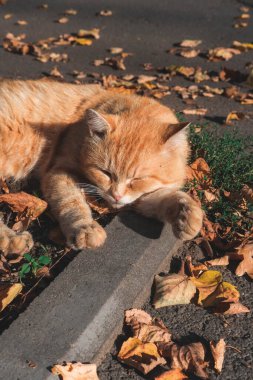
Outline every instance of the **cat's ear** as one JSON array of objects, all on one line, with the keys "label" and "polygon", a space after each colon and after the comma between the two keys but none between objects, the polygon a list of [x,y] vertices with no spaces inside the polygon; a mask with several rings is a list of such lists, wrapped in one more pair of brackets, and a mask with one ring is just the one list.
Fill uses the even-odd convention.
[{"label": "cat's ear", "polygon": [[109,124],[102,115],[101,115],[96,111],[92,109],[88,109],[86,112],[86,120],[91,136],[97,136],[101,138],[103,138],[109,130],[110,127]]},{"label": "cat's ear", "polygon": [[168,141],[172,141],[172,140],[179,143],[182,138],[185,138],[186,134],[185,133],[188,126],[189,128],[190,123],[188,122],[182,122],[184,123],[171,124],[169,125],[163,134],[162,138],[162,142],[165,143]]}]

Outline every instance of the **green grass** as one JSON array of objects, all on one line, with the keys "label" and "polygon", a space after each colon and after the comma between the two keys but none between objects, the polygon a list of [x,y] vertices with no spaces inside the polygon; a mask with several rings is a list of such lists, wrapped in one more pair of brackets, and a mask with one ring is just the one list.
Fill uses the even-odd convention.
[{"label": "green grass", "polygon": [[[210,167],[212,175],[212,186],[219,190],[220,195],[218,200],[209,204],[203,202],[202,204],[209,220],[218,223],[223,227],[232,227],[227,237],[232,240],[236,233],[244,234],[252,228],[253,224],[252,215],[253,209],[253,205],[248,203],[245,208],[241,206],[240,190],[244,184],[253,185],[253,136],[242,137],[234,130],[227,130],[222,133],[218,133],[218,128],[214,125],[207,124],[203,126],[193,125],[190,128],[189,135],[192,149],[191,162],[200,157],[204,158]],[[228,191],[234,194],[239,194],[232,200],[224,195],[224,191]],[[200,189],[198,193],[201,200],[203,196],[203,193]],[[190,186],[196,187],[196,183],[191,183]],[[198,126],[198,132],[195,131]]]}]

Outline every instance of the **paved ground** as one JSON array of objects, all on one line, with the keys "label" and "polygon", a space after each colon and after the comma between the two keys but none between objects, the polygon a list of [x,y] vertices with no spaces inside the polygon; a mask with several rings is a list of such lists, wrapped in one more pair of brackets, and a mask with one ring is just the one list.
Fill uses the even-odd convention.
[{"label": "paved ground", "polygon": [[[92,0],[82,1],[48,0],[48,10],[36,9],[43,2],[38,0],[9,0],[6,5],[0,8],[0,16],[7,13],[13,13],[13,17],[8,20],[1,19],[0,28],[1,38],[8,32],[18,33],[25,32],[28,40],[33,41],[51,36],[97,27],[101,29],[101,38],[89,47],[62,47],[57,50],[62,52],[67,51],[70,58],[69,62],[56,64],[67,81],[73,81],[72,70],[80,70],[86,73],[94,72],[115,73],[111,68],[102,66],[97,68],[91,64],[94,59],[103,58],[109,55],[107,49],[116,45],[134,54],[126,59],[126,73],[137,74],[146,73],[141,65],[148,62],[157,67],[179,64],[197,66],[211,70],[218,71],[224,66],[246,72],[245,65],[253,59],[251,52],[239,55],[227,62],[208,62],[203,56],[188,60],[165,52],[175,43],[187,38],[203,40],[203,47],[207,49],[219,46],[229,47],[233,41],[252,42],[252,31],[253,19],[250,20],[247,28],[237,29],[233,28],[234,18],[240,14],[239,7],[243,5],[251,7],[251,18],[253,1],[217,0],[160,0],[156,2],[150,0],[106,1]],[[223,380],[252,379],[253,367],[252,358],[253,346],[252,327],[253,323],[252,314],[226,318],[227,324],[221,319],[208,314],[201,309],[197,309],[192,306],[167,308],[158,313],[153,311],[147,302],[145,308],[151,313],[162,317],[177,339],[188,336],[191,341],[195,334],[207,339],[225,336],[232,348],[227,352],[224,370],[218,378]],[[0,76],[36,78],[51,70],[55,66],[54,62],[43,64],[34,60],[32,56],[21,56],[5,52],[0,48]],[[233,110],[251,111],[249,106],[244,106],[230,99],[220,96],[212,98],[199,98],[197,102],[199,106],[208,108],[206,119],[218,122],[224,128],[222,124],[227,114]],[[100,369],[100,379],[142,379],[141,375],[122,366],[113,359],[114,350],[111,357],[109,354]],[[252,285],[246,278],[236,278],[225,270],[225,277],[238,287],[244,303],[252,309],[253,290]],[[58,24],[54,22],[67,8],[75,8],[78,12],[76,16],[71,16],[68,24]],[[187,106],[175,94],[162,99],[164,103],[169,104],[178,111]],[[238,129],[243,133],[252,133],[252,120],[238,122]],[[111,9],[114,14],[110,17],[99,17],[95,14],[102,9]],[[191,85],[189,81],[176,77],[170,84]],[[15,21],[26,19],[29,25],[23,26],[14,25]],[[249,90],[245,83],[237,84],[244,90]]]}]

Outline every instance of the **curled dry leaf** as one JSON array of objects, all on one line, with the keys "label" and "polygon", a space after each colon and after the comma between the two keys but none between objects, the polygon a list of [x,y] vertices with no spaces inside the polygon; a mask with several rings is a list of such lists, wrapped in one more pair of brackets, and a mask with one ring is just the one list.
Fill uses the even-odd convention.
[{"label": "curled dry leaf", "polygon": [[214,361],[214,366],[215,370],[219,373],[221,372],[224,360],[225,352],[226,348],[226,344],[224,340],[225,339],[221,339],[216,343],[213,341],[210,342],[210,346],[212,354]]},{"label": "curled dry leaf", "polygon": [[239,49],[231,48],[218,47],[214,49],[210,49],[208,53],[208,57],[210,61],[214,61],[225,60],[225,61],[229,60],[235,55],[241,54],[241,52]]},{"label": "curled dry leaf", "polygon": [[187,47],[194,48],[201,44],[202,42],[202,40],[193,40],[185,39],[187,40],[183,40],[179,45],[183,47]]},{"label": "curled dry leaf", "polygon": [[77,34],[77,36],[82,38],[83,37],[92,37],[96,39],[99,39],[100,37],[100,29],[96,28],[94,28],[89,30],[81,29],[79,30]]},{"label": "curled dry leaf", "polygon": [[95,364],[83,364],[79,362],[75,363],[66,363],[66,365],[55,365],[51,370],[51,372],[55,375],[61,375],[63,380],[99,380],[98,376],[97,375],[97,368]]},{"label": "curled dry leaf", "polygon": [[113,54],[119,54],[123,52],[123,48],[117,47],[111,47],[109,50],[110,53]]},{"label": "curled dry leaf", "polygon": [[154,280],[155,288],[155,292],[153,300],[153,305],[156,309],[167,306],[176,305],[189,304],[194,295],[196,291],[196,288],[193,282],[186,276],[182,274],[170,274],[165,276],[156,275]]},{"label": "curled dry leaf", "polygon": [[15,24],[20,26],[24,26],[28,24],[28,22],[24,20],[18,20]]},{"label": "curled dry leaf", "polygon": [[76,15],[77,14],[77,10],[73,9],[68,9],[64,11],[64,14],[67,15]]},{"label": "curled dry leaf", "polygon": [[110,10],[104,9],[106,10],[101,10],[98,14],[98,15],[106,17],[111,16],[112,16],[112,11]]},{"label": "curled dry leaf", "polygon": [[3,202],[8,204],[14,213],[15,212],[21,214],[25,212],[30,215],[28,216],[33,220],[37,218],[45,211],[47,207],[47,203],[43,200],[39,198],[24,192],[20,192],[18,193],[0,194],[0,203]]},{"label": "curled dry leaf", "polygon": [[212,311],[215,313],[223,314],[224,315],[231,315],[236,314],[247,313],[251,311],[245,306],[240,303],[241,302],[232,303],[220,302]]},{"label": "curled dry leaf", "polygon": [[22,289],[22,285],[19,283],[10,285],[8,284],[0,285],[0,312],[6,308],[21,291]]},{"label": "curled dry leaf", "polygon": [[78,45],[84,46],[88,46],[92,45],[93,41],[91,39],[85,38],[75,38],[75,43]]},{"label": "curled dry leaf", "polygon": [[205,263],[210,266],[225,266],[229,265],[229,257],[230,256],[226,255],[222,257],[221,257],[211,260],[206,261]]},{"label": "curled dry leaf", "polygon": [[243,196],[249,203],[253,203],[253,187],[247,186],[249,185],[244,185],[241,191]]},{"label": "curled dry leaf", "polygon": [[202,301],[202,305],[205,307],[214,307],[218,304],[222,302],[234,303],[238,302],[240,295],[240,294],[236,288],[236,287],[231,284],[227,282],[223,281],[222,283],[218,284],[218,285],[214,292],[213,292]]},{"label": "curled dry leaf", "polygon": [[198,342],[199,343],[193,343],[188,345],[182,346],[175,344],[171,346],[170,356],[171,360],[171,368],[177,368],[188,371],[204,379],[209,378],[206,372],[207,362],[204,361],[205,355],[205,349],[202,343]]},{"label": "curled dry leaf", "polygon": [[229,125],[233,125],[232,124],[231,120],[241,120],[245,118],[245,114],[243,112],[233,111],[229,113],[226,118],[226,122],[225,123]]},{"label": "curled dry leaf", "polygon": [[201,264],[193,265],[192,263],[192,259],[190,255],[187,256],[185,261],[187,265],[190,275],[195,277],[199,277],[199,275],[208,269],[206,265],[205,264]]},{"label": "curled dry leaf", "polygon": [[177,368],[166,371],[154,379],[155,380],[181,380],[188,379],[188,377],[179,369]]},{"label": "curled dry leaf", "polygon": [[202,189],[207,188],[209,188],[212,183],[211,176],[211,171],[209,166],[206,161],[202,158],[197,158],[191,165],[187,167],[187,180],[190,181],[194,180],[194,179],[201,184]]},{"label": "curled dry leaf", "polygon": [[56,78],[63,78],[63,75],[62,74],[56,66],[50,71],[50,76],[52,76]]},{"label": "curled dry leaf", "polygon": [[182,111],[185,115],[198,115],[202,116],[206,114],[208,110],[204,108],[200,108],[198,109],[186,109]]},{"label": "curled dry leaf", "polygon": [[167,343],[171,342],[171,334],[161,320],[156,318],[151,319],[150,315],[142,310],[138,309],[131,309],[126,311],[125,312],[125,325],[130,327],[132,331],[133,336],[139,339],[145,343],[151,342],[152,343],[161,343],[159,342]]},{"label": "curled dry leaf", "polygon": [[241,261],[237,267],[234,273],[238,276],[242,276],[246,273],[252,280],[253,278],[253,243],[249,243],[239,248],[238,248],[236,252],[232,257],[236,259],[237,258]]},{"label": "curled dry leaf", "polygon": [[104,204],[95,200],[92,196],[86,195],[85,196],[87,202],[91,208],[93,210],[99,214],[100,215],[105,215],[111,212],[109,208]]},{"label": "curled dry leaf", "polygon": [[186,58],[194,58],[199,55],[200,51],[201,50],[193,49],[183,49],[185,50],[181,50],[179,54],[182,56]]},{"label": "curled dry leaf", "polygon": [[58,19],[57,22],[57,23],[64,24],[68,23],[69,21],[68,17],[62,17]]},{"label": "curled dry leaf", "polygon": [[238,41],[233,41],[233,47],[237,47],[235,48],[238,49],[238,50],[243,52],[253,49],[253,43],[242,43]]},{"label": "curled dry leaf", "polygon": [[198,290],[199,292],[198,299],[198,303],[199,305],[203,305],[206,298],[215,291],[218,285],[222,280],[222,276],[220,272],[208,270],[208,271],[203,272],[198,278],[195,277],[191,277],[191,280]]},{"label": "curled dry leaf", "polygon": [[122,346],[118,355],[118,360],[122,362],[135,368],[140,371],[144,374],[148,373],[156,367],[156,366],[166,364],[166,360],[161,357],[155,344],[153,343],[142,343],[142,341],[136,338],[128,338],[128,340],[124,342]]}]

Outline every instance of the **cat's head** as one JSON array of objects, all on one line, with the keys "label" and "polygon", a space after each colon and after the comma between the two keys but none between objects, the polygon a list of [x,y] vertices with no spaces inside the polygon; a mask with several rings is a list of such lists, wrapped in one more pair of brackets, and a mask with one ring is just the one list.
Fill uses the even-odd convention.
[{"label": "cat's head", "polygon": [[165,187],[173,191],[181,187],[185,178],[185,170],[189,149],[187,141],[186,130],[187,123],[179,123],[170,109],[153,100],[136,96],[114,95],[100,103],[96,108],[87,110],[86,115],[87,134],[81,158],[84,173],[89,182],[97,187],[86,187],[89,193],[104,197],[112,207],[118,208],[130,204],[143,195]]}]

